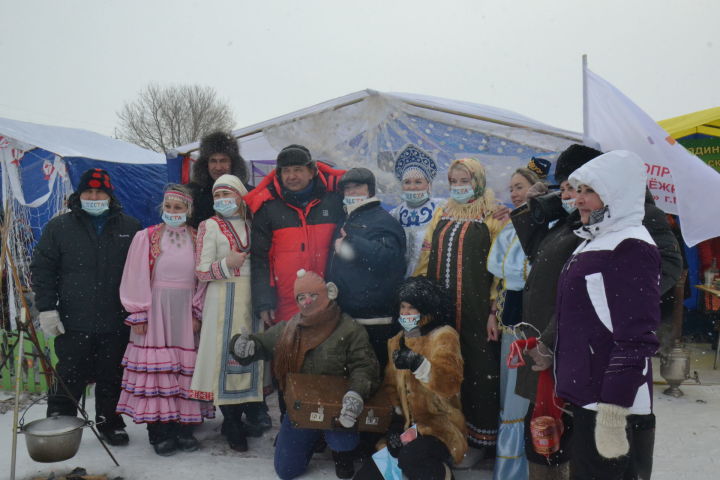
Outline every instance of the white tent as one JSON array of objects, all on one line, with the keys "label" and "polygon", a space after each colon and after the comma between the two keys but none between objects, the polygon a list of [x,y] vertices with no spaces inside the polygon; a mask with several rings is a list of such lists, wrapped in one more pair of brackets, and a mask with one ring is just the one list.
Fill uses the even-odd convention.
[{"label": "white tent", "polygon": [[[501,200],[508,201],[504,194],[509,174],[517,167],[525,166],[532,156],[540,156],[552,161],[569,144],[582,142],[582,134],[556,128],[506,110],[472,103],[421,95],[401,93],[385,93],[372,90],[364,90],[234,131],[244,158],[251,163],[255,184],[275,159],[278,151],[288,144],[297,143],[307,146],[315,158],[341,167],[364,166],[374,171],[377,177],[380,195],[387,204],[395,203],[399,189],[393,173],[394,157],[407,143],[413,143],[429,152],[436,160],[440,172],[434,184],[434,195],[446,194],[447,184],[444,173],[452,160],[469,156],[479,159],[488,169],[488,186],[497,191]],[[169,156],[169,176],[179,178],[182,158],[186,177],[190,159],[200,145],[196,142],[176,148]]]}]

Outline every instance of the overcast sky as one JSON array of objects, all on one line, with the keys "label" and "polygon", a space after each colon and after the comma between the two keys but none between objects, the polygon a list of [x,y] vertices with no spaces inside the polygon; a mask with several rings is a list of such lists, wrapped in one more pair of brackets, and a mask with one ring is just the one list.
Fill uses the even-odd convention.
[{"label": "overcast sky", "polygon": [[238,128],[362,89],[418,93],[475,102],[511,110],[555,126],[578,131],[582,129],[581,54],[588,54],[590,68],[615,85],[658,120],[720,105],[720,1],[714,0],[512,0],[367,0],[359,1],[325,0],[204,1],[177,0],[0,0],[0,117],[87,129],[111,135],[116,123],[116,112],[150,82],[211,85],[232,106]]}]

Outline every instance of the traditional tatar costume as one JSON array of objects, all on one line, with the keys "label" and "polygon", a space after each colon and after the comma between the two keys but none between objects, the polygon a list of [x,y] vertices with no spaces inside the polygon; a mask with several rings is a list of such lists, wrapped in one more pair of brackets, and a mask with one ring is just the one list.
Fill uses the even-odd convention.
[{"label": "traditional tatar costume", "polygon": [[[147,324],[146,334],[138,334],[133,331],[122,363],[124,370],[121,393],[116,412],[128,415],[137,423],[159,424],[176,423],[183,425],[200,423],[203,416],[212,416],[212,410],[201,412],[201,403],[191,399],[190,384],[195,369],[197,352],[193,330],[193,317],[199,317],[202,304],[203,287],[199,286],[195,276],[194,251],[196,234],[194,229],[185,225],[173,227],[163,223],[138,232],[133,239],[126,262],[120,288],[120,295],[124,308],[132,314],[124,321],[128,326]],[[181,201],[192,206],[192,199],[183,192],[168,190],[163,197]],[[165,440],[165,433],[156,435],[150,425],[151,444]]]},{"label": "traditional tatar costume", "polygon": [[[403,192],[403,202],[390,212],[393,217],[399,221],[406,234],[406,260],[407,268],[405,277],[409,277],[416,269],[426,231],[432,220],[435,210],[445,202],[441,199],[429,197],[430,189],[426,192]],[[430,155],[414,145],[410,144],[402,149],[395,162],[395,175],[399,182],[403,182],[406,178],[421,177],[427,180],[428,184],[432,184],[437,172],[437,165]]]},{"label": "traditional tatar costume", "polygon": [[445,206],[438,208],[427,231],[415,275],[425,275],[447,289],[456,306],[455,317],[455,327],[459,333],[464,365],[464,379],[461,396],[468,429],[468,444],[473,448],[494,447],[497,440],[499,405],[499,345],[487,341],[486,322],[490,311],[491,297],[494,293],[493,275],[487,271],[486,262],[492,241],[503,227],[503,223],[490,216],[496,207],[493,192],[485,189],[485,172],[481,164],[475,159],[462,159],[452,162],[450,169],[460,165],[469,170],[474,182],[474,196],[465,204],[450,198]]}]

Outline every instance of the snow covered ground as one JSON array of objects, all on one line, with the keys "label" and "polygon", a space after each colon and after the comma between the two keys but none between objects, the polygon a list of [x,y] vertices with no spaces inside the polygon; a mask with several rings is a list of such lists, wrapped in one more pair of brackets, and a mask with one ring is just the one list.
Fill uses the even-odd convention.
[{"label": "snow covered ground", "polygon": [[[147,434],[144,426],[129,424],[130,445],[111,449],[121,465],[116,468],[90,431],[85,431],[78,455],[68,461],[52,464],[37,463],[30,459],[21,434],[18,439],[16,479],[21,480],[64,474],[81,465],[90,474],[106,474],[110,479],[121,477],[126,480],[156,480],[160,478],[176,480],[200,478],[204,480],[246,479],[259,480],[274,479],[272,443],[276,429],[257,439],[250,439],[250,450],[244,454],[230,450],[219,432],[221,420],[206,421],[195,433],[202,444],[201,450],[190,453],[179,453],[170,457],[156,456],[147,441]],[[720,371],[712,369],[712,352],[704,345],[693,345],[693,370],[698,370],[702,385],[689,384],[682,386],[685,396],[677,399],[663,395],[664,385],[655,385],[655,407],[657,422],[653,480],[699,480],[720,478]],[[9,478],[12,423],[12,410],[0,415],[0,478]],[[314,455],[310,469],[303,478],[312,479],[335,479],[334,468],[329,453]],[[492,462],[485,462],[471,471],[455,472],[457,480],[484,480],[492,478]],[[44,416],[45,405],[38,405],[31,408],[26,417],[28,421]],[[657,380],[662,381],[657,363],[655,369]],[[9,395],[0,393],[0,400],[10,399]],[[92,398],[87,403],[92,417]],[[273,394],[270,403],[274,404],[277,398]],[[277,413],[273,411],[273,420],[277,419]]]}]

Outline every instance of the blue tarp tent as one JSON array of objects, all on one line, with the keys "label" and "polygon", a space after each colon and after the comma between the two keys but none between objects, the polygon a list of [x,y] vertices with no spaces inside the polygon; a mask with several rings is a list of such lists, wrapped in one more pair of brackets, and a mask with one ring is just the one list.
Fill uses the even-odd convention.
[{"label": "blue tarp tent", "polygon": [[115,193],[127,213],[137,218],[145,226],[159,221],[157,207],[161,201],[163,187],[167,180],[167,168],[164,155],[118,140],[85,130],[42,125],[0,118],[0,167],[2,171],[3,207],[9,201],[8,208],[22,208],[35,241],[40,232],[47,221],[64,208],[65,197],[75,189],[83,172],[90,168],[102,168],[108,171],[115,187]]}]

